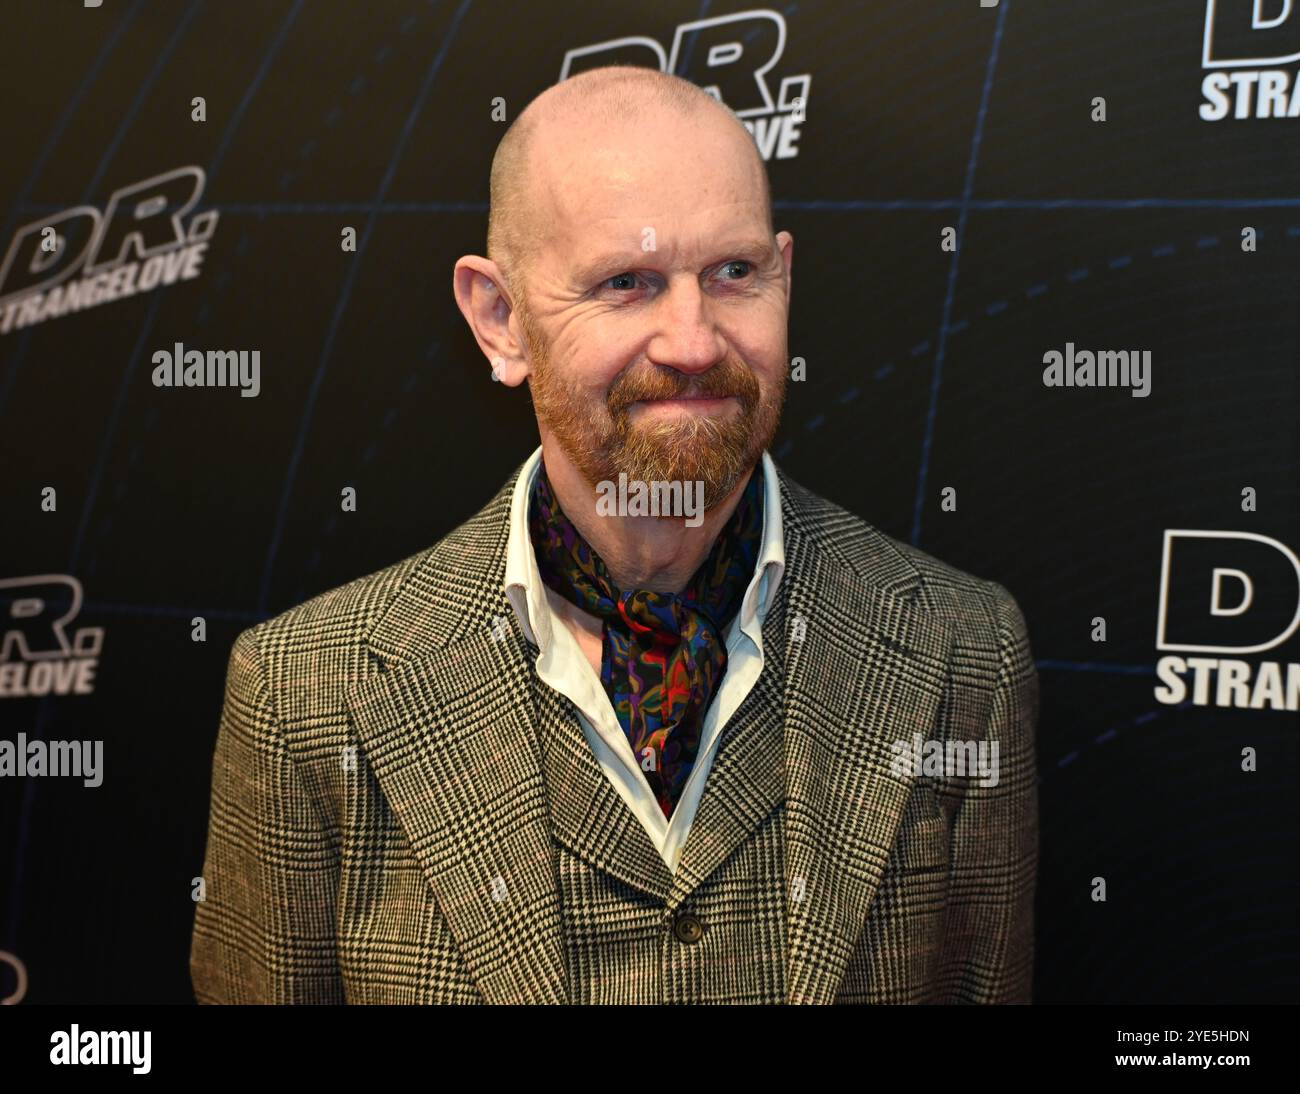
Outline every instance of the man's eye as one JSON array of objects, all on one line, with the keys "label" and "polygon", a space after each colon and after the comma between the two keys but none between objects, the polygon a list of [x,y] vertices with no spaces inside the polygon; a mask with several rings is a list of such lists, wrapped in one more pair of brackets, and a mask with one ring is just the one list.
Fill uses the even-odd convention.
[{"label": "man's eye", "polygon": [[[630,272],[624,272],[606,279],[601,284],[601,288],[608,288],[624,291],[636,290],[640,275]],[[750,275],[753,270],[753,263],[746,260],[733,260],[720,267],[720,272],[727,271],[732,271],[734,276],[724,276],[723,280],[740,280]]]},{"label": "man's eye", "polygon": [[[614,276],[605,280],[601,285],[621,289],[634,289],[636,286],[637,275],[633,274],[629,272],[625,272]],[[625,284],[614,284],[618,282],[622,282]]]}]

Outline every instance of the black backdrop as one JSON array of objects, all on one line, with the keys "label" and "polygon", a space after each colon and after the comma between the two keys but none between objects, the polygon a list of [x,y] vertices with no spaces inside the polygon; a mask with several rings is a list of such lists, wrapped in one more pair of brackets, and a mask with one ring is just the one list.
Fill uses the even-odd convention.
[{"label": "black backdrop", "polygon": [[[1268,109],[1285,114],[1300,55],[1300,13],[1284,0],[1068,0],[804,2],[763,9],[740,3],[416,2],[54,0],[3,4],[0,338],[0,628],[0,712],[4,740],[102,740],[103,779],[0,777],[0,993],[35,1002],[187,1002],[192,880],[202,868],[212,754],[230,645],[239,629],[424,548],[477,509],[537,443],[526,393],[495,384],[450,295],[454,259],[484,250],[489,159],[508,119],[565,72],[615,60],[665,66],[722,94],[766,145],[779,225],[796,237],[790,352],[806,361],[772,454],[799,481],[898,537],[1013,591],[1028,619],[1043,691],[1039,735],[1042,820],[1036,1001],[1147,1002],[1296,1000],[1300,979],[1297,715],[1284,701],[1288,665],[1298,682],[1299,416],[1300,117],[1260,117],[1254,96],[1216,119],[1202,81],[1224,80],[1231,97],[1269,86]],[[260,351],[261,392],[153,386],[153,353],[174,347]],[[1151,390],[1044,386],[1044,354],[1076,348],[1151,351]],[[113,194],[152,179],[106,217],[97,262],[140,266],[92,284],[121,297],[78,310],[67,305],[89,228]],[[1157,695],[1158,660],[1206,657],[1207,696]],[[1284,688],[1252,710],[1216,688],[1221,660],[1239,660],[1253,687],[1278,671]],[[1214,568],[1247,574],[1252,604],[1238,616],[1210,613]],[[43,272],[39,228],[58,222],[65,248]],[[159,250],[151,274],[175,281],[144,290],[144,246]],[[1165,532],[1183,529],[1233,534],[1173,537],[1166,583]],[[1222,599],[1240,603],[1243,583],[1227,575]],[[340,511],[343,488],[356,488],[357,511]]]}]

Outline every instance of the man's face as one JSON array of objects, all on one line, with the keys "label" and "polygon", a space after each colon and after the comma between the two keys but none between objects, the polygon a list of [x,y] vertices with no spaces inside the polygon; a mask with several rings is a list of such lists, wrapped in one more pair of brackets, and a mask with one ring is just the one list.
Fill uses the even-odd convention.
[{"label": "man's face", "polygon": [[778,425],[786,389],[789,235],[769,236],[758,165],[742,144],[746,134],[707,113],[696,119],[666,118],[656,125],[604,133],[587,143],[567,142],[537,149],[549,205],[541,256],[527,269],[527,300],[515,304],[532,357],[529,382],[544,444],[553,439],[592,486],[625,473],[629,480],[703,481],[706,509],[724,499],[769,445]]}]

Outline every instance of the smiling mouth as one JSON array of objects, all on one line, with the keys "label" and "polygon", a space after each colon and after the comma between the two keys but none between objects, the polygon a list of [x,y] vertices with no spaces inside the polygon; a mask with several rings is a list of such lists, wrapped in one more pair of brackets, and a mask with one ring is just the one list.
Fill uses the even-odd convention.
[{"label": "smiling mouth", "polygon": [[688,404],[697,405],[719,404],[737,397],[733,395],[712,396],[706,395],[687,395],[683,396],[676,396],[663,399],[654,399],[638,400],[636,405],[684,405]]}]

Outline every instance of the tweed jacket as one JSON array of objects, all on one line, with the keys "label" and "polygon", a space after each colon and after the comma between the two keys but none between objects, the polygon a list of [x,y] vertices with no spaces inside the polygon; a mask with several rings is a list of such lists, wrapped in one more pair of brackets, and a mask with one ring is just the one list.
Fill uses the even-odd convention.
[{"label": "tweed jacket", "polygon": [[[604,1001],[845,1003],[1030,1001],[1038,815],[1034,739],[1039,687],[1022,611],[1003,585],[966,574],[888,535],[779,473],[787,568],[764,623],[765,668],[725,729],[675,876],[591,756],[567,700],[537,682],[533,658],[502,589],[510,496],[519,469],[483,509],[428,550],[319,596],[239,634],[231,654],[214,758],[208,839],[189,962],[199,1003],[566,1003]],[[997,742],[999,780],[898,769],[896,740]],[[674,943],[674,918],[701,907],[715,931],[694,947]],[[649,949],[621,949],[598,928],[618,914],[622,936],[647,935]]]}]

